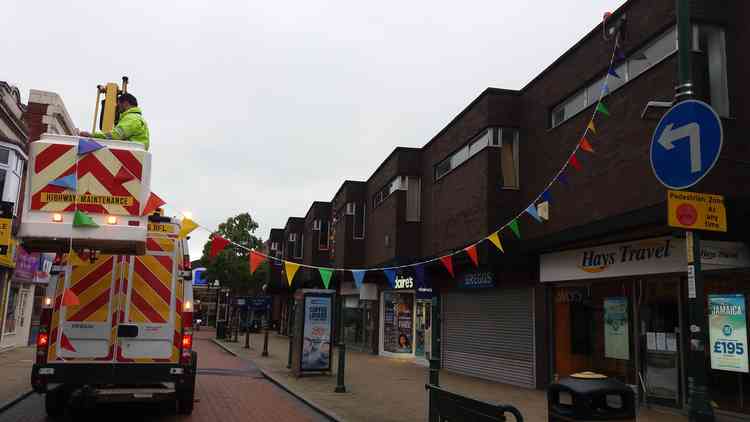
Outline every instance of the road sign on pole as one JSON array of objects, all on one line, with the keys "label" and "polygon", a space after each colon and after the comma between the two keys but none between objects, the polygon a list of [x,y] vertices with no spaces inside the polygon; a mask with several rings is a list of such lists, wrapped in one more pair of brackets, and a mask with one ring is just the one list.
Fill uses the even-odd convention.
[{"label": "road sign on pole", "polygon": [[679,190],[688,188],[696,184],[713,168],[720,154],[723,141],[723,131],[720,118],[708,104],[698,100],[685,100],[671,107],[660,121],[653,133],[650,150],[651,165],[657,179],[666,187]]}]

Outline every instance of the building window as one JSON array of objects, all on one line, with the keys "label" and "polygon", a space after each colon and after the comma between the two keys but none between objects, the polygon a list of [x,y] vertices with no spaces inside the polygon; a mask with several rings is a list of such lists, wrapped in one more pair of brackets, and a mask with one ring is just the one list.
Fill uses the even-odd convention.
[{"label": "building window", "polygon": [[[615,72],[619,77],[609,76],[607,86],[609,93],[613,92],[673,54],[677,51],[677,45],[676,32],[674,28],[670,29],[657,37],[646,46],[634,52],[615,68]],[[606,70],[604,75],[591,84],[582,88],[553,108],[550,113],[550,126],[554,128],[576,115],[586,108],[597,103],[603,95],[602,90],[602,84],[607,78]]]},{"label": "building window", "polygon": [[702,81],[695,82],[704,82],[700,85],[708,87],[709,91],[707,96],[711,105],[720,116],[728,117],[730,112],[727,76],[725,31],[723,29],[715,26],[695,25],[693,33],[693,50],[703,56],[702,64],[707,71],[702,73],[706,78]]},{"label": "building window", "polygon": [[418,177],[409,176],[407,179],[406,208],[406,222],[419,222],[421,219],[421,179]]},{"label": "building window", "polygon": [[372,202],[373,209],[383,202],[392,194],[398,190],[406,190],[407,188],[406,176],[397,176],[393,179],[376,193],[373,197]]},{"label": "building window", "polygon": [[317,220],[313,220],[313,225],[312,230],[315,231],[320,231],[321,229],[321,220],[315,219]]},{"label": "building window", "polygon": [[454,169],[459,166],[485,148],[489,146],[498,146],[498,141],[495,135],[498,129],[494,128],[488,128],[451,155],[434,166],[434,177],[436,181],[440,179]]},{"label": "building window", "polygon": [[317,220],[319,224],[319,250],[329,250],[329,239],[330,233],[329,228],[330,226],[328,221]]},{"label": "building window", "polygon": [[294,243],[294,257],[297,258],[302,258],[303,256],[303,252],[304,234],[300,234],[300,239],[299,241]]},{"label": "building window", "polygon": [[348,202],[346,205],[345,215],[355,215],[355,203],[351,202]]},{"label": "building window", "polygon": [[13,213],[14,217],[18,215],[18,204],[20,193],[20,189],[24,165],[25,162],[17,152],[8,148],[0,147],[0,200],[13,203],[14,204]]},{"label": "building window", "polygon": [[503,188],[516,189],[520,188],[519,179],[519,131],[516,129],[510,129],[504,128],[500,130],[499,137],[501,140],[501,167],[503,180],[502,183]]},{"label": "building window", "polygon": [[366,210],[365,203],[357,203],[357,204],[354,216],[354,224],[353,239],[365,239],[366,214]]},{"label": "building window", "polygon": [[289,234],[288,238],[289,242],[296,242],[296,233],[289,233]]}]

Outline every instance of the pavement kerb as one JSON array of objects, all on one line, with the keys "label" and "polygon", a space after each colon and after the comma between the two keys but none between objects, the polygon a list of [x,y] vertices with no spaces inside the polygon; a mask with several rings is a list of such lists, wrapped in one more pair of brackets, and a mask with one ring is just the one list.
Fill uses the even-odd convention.
[{"label": "pavement kerb", "polygon": [[19,395],[18,397],[0,405],[0,414],[7,410],[16,404],[25,399],[29,396],[34,393],[32,389],[28,391]]},{"label": "pavement kerb", "polygon": [[[347,422],[344,419],[324,408],[314,401],[307,398],[303,395],[288,388],[285,384],[275,377],[271,375],[261,368],[257,367],[263,376],[265,378],[285,391],[301,401],[333,422]],[[211,341],[230,354],[241,359],[246,359],[230,348],[215,338],[211,338]]]}]

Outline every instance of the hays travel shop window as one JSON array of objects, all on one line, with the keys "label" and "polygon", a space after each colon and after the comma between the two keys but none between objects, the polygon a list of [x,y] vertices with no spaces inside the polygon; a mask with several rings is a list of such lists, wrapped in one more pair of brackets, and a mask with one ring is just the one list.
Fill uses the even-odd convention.
[{"label": "hays travel shop window", "polygon": [[747,324],[745,298],[743,294],[726,294],[724,295],[709,295],[709,326],[711,361],[711,368],[719,370],[748,373],[747,336]]}]

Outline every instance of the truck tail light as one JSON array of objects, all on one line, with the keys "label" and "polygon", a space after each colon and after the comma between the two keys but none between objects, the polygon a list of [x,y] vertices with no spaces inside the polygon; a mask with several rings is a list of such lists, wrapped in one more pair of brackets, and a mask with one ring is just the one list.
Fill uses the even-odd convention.
[{"label": "truck tail light", "polygon": [[192,358],[191,354],[193,342],[193,308],[192,301],[184,301],[182,315],[182,323],[181,354],[180,363],[183,365],[190,365]]},{"label": "truck tail light", "polygon": [[45,307],[41,309],[40,321],[40,325],[36,340],[36,364],[47,364],[47,357],[50,339],[49,327],[50,327],[53,308],[49,307]]},{"label": "truck tail light", "polygon": [[183,349],[185,349],[189,350],[192,348],[192,344],[193,340],[192,333],[183,333],[182,341],[182,345]]}]

